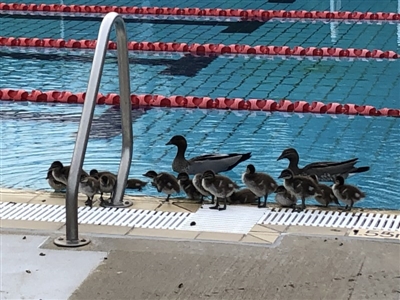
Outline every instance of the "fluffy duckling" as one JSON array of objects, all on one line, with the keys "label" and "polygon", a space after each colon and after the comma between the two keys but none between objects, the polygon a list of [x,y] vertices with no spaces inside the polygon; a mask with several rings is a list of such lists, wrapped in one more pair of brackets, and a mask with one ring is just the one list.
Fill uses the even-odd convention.
[{"label": "fluffy duckling", "polygon": [[[135,189],[139,191],[141,191],[143,187],[147,186],[147,182],[142,181],[138,179],[133,178],[127,180],[126,188],[129,189]],[[107,171],[103,171],[99,172],[95,169],[92,169],[89,174],[94,177],[98,179],[99,179],[101,175],[113,175],[116,179],[117,177],[117,175]]]},{"label": "fluffy duckling", "polygon": [[353,166],[358,162],[358,158],[354,158],[349,160],[338,162],[315,162],[307,165],[302,168],[298,168],[299,159],[299,155],[297,151],[293,148],[289,148],[284,150],[277,160],[280,160],[285,158],[289,160],[289,164],[288,169],[291,169],[295,175],[303,175],[305,176],[315,174],[318,178],[319,181],[334,181],[335,176],[342,175],[345,179],[350,175],[357,173],[365,172],[371,169],[367,166],[363,167],[357,167]]},{"label": "fluffy duckling", "polygon": [[100,187],[99,185],[100,196],[100,200],[103,202],[104,201],[103,197],[103,193],[108,193],[110,194],[110,198],[108,199],[112,199],[112,198],[114,191],[117,177],[115,175],[106,173],[101,175],[98,180],[99,180]]},{"label": "fluffy duckling", "polygon": [[345,179],[341,176],[337,176],[335,180],[335,182],[332,188],[334,194],[339,200],[343,201],[346,205],[345,209],[350,211],[353,207],[354,203],[366,197],[365,193],[355,186],[347,184],[344,184]]},{"label": "fluffy duckling", "polygon": [[196,200],[201,200],[203,195],[199,192],[193,184],[192,179],[190,179],[188,174],[183,172],[184,173],[179,173],[177,177],[180,188],[184,191],[189,199]]},{"label": "fluffy duckling", "polygon": [[131,178],[133,179],[128,179],[127,182],[126,188],[129,189],[134,189],[140,191],[147,185],[147,182],[141,181],[142,180]]},{"label": "fluffy duckling", "polygon": [[331,203],[336,203],[334,204],[340,205],[337,198],[334,194],[332,188],[327,185],[319,183],[318,180],[317,176],[314,174],[310,176],[316,183],[321,191],[321,195],[319,195],[315,196],[316,201],[318,202],[326,207]]},{"label": "fluffy duckling", "polygon": [[[65,185],[67,185],[69,173],[70,171],[70,166],[65,166],[59,161],[54,161],[48,170],[52,172],[52,175],[56,181],[63,183]],[[81,170],[80,174],[82,175],[89,176],[84,170]]]},{"label": "fluffy duckling", "polygon": [[295,207],[297,200],[296,196],[287,191],[285,187],[283,185],[279,185],[275,191],[276,195],[275,196],[275,200],[280,206],[285,207]]},{"label": "fluffy duckling", "polygon": [[203,174],[202,173],[199,173],[195,174],[192,180],[192,182],[195,187],[201,194],[202,195],[201,200],[203,203],[204,197],[212,196],[212,200],[211,204],[213,204],[215,203],[214,199],[215,199],[214,195],[213,195],[209,192],[203,188],[202,183]]},{"label": "fluffy duckling", "polygon": [[[242,175],[242,180],[245,185],[258,197],[258,208],[266,207],[268,195],[274,192],[278,186],[275,180],[269,175],[264,173],[256,172],[254,165],[250,164],[246,167],[246,171]],[[264,203],[265,204],[261,205],[261,197],[264,197]]]},{"label": "fluffy duckling", "polygon": [[48,183],[50,187],[54,189],[56,192],[63,191],[66,189],[66,185],[63,183],[56,180],[55,179],[53,175],[51,170],[50,169],[47,173],[47,177],[46,178]]},{"label": "fluffy duckling", "polygon": [[312,178],[304,176],[294,175],[290,169],[283,170],[278,178],[284,178],[284,187],[297,198],[299,198],[302,200],[302,204],[301,209],[306,209],[305,200],[309,198],[315,197],[321,194],[321,192],[317,185]]},{"label": "fluffy duckling", "polygon": [[[216,200],[216,205],[209,208],[211,209],[226,210],[227,198],[231,196],[235,190],[239,189],[239,186],[235,183],[229,178],[225,176],[220,175],[216,175],[214,171],[208,170],[203,173],[202,185],[204,189],[205,189],[215,196]],[[219,198],[224,199],[224,204],[223,208],[219,208]]]},{"label": "fluffy duckling", "polygon": [[144,176],[153,179],[153,180],[152,184],[156,187],[158,192],[162,192],[166,194],[167,194],[167,198],[164,200],[168,202],[171,194],[178,193],[180,192],[180,188],[179,184],[177,180],[173,175],[166,172],[162,172],[158,174],[155,171],[151,170],[146,173],[142,175]]},{"label": "fluffy duckling", "polygon": [[85,201],[85,205],[92,207],[93,203],[93,199],[94,195],[98,193],[100,186],[99,182],[96,178],[82,174],[80,178],[79,187],[79,192],[86,195],[88,199]]},{"label": "fluffy duckling", "polygon": [[232,169],[240,163],[250,158],[251,157],[251,153],[240,154],[236,153],[226,154],[209,154],[195,157],[188,160],[185,158],[185,154],[187,147],[187,142],[185,138],[181,135],[174,135],[166,145],[175,145],[177,148],[177,153],[172,163],[172,168],[174,172],[180,173],[185,172],[190,175],[194,175],[198,173],[202,173],[208,170],[212,170],[217,173],[228,171]]},{"label": "fluffy duckling", "polygon": [[251,204],[256,203],[254,202],[260,198],[250,190],[251,189],[245,188],[238,191],[233,192],[233,193],[230,197],[231,202],[234,203],[247,204]]}]

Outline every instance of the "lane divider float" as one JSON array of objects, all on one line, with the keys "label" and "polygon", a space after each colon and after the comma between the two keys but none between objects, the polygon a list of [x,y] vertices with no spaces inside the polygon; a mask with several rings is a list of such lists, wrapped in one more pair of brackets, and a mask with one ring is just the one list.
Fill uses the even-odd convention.
[{"label": "lane divider float", "polygon": [[240,9],[204,8],[188,7],[190,8],[168,7],[147,7],[125,6],[74,5],[54,4],[36,4],[14,3],[2,3],[0,5],[0,10],[9,11],[57,12],[84,13],[98,13],[105,14],[111,12],[116,12],[120,14],[136,14],[159,15],[201,16],[220,17],[239,17],[244,21],[248,20],[267,21],[272,18],[319,19],[368,20],[394,21],[400,20],[400,14],[392,12],[374,12],[326,11],[284,10]]},{"label": "lane divider float", "polygon": [[[128,50],[133,51],[150,51],[179,52],[190,53],[198,55],[206,55],[213,54],[217,55],[226,54],[274,55],[297,56],[343,57],[360,58],[387,59],[399,59],[399,54],[393,51],[374,50],[350,48],[349,49],[324,47],[320,48],[314,47],[306,47],[296,46],[292,48],[288,46],[269,46],[263,45],[251,46],[243,44],[233,44],[229,45],[219,44],[202,44],[196,43],[192,44],[173,42],[140,42],[132,41],[128,43]],[[65,48],[76,49],[95,49],[97,40],[78,40],[72,39],[68,40],[60,39],[52,39],[48,38],[44,39],[20,37],[4,37],[0,36],[0,46],[23,47]],[[108,50],[115,50],[117,46],[116,42],[108,41]]]},{"label": "lane divider float", "polygon": [[[396,109],[386,108],[378,109],[370,105],[343,104],[337,103],[330,103],[326,104],[319,101],[314,101],[311,103],[304,101],[296,101],[294,102],[284,99],[277,101],[269,99],[251,99],[216,97],[218,98],[186,96],[178,96],[176,95],[167,97],[162,95],[140,94],[131,94],[131,102],[134,107],[160,107],[183,108],[217,109],[234,110],[242,110],[255,111],[307,113],[328,114],[362,115],[367,116],[379,116],[400,117],[400,109]],[[84,103],[86,92],[74,93],[67,91],[48,91],[44,92],[37,90],[28,91],[24,90],[0,89],[0,100],[7,101],[25,101],[38,102],[80,104]],[[111,105],[120,105],[120,96],[114,93],[104,94],[99,93],[96,100],[96,104]]]}]

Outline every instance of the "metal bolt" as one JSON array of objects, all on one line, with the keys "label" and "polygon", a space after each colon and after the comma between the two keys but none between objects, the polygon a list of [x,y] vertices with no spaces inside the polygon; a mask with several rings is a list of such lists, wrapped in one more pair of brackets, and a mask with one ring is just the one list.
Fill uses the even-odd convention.
[{"label": "metal bolt", "polygon": [[83,242],[86,242],[86,239],[82,239],[79,241]]},{"label": "metal bolt", "polygon": [[61,237],[58,238],[59,241],[63,241],[65,239]]}]

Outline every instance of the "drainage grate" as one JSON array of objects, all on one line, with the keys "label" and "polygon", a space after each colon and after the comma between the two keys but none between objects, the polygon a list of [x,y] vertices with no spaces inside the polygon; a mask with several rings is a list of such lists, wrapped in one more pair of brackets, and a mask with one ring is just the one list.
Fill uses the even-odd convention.
[{"label": "drainage grate", "polygon": [[295,212],[291,209],[273,209],[266,212],[264,216],[257,222],[258,224],[283,225],[297,225],[306,226],[329,227],[344,228],[367,229],[380,229],[392,231],[400,230],[400,215],[392,214],[381,214],[376,212],[372,213],[359,213],[336,211],[308,210],[300,212]]},{"label": "drainage grate", "polygon": [[[266,210],[252,207],[238,206],[230,206],[224,211],[209,210],[209,205],[203,205],[203,209],[199,209],[196,213],[192,213],[177,229],[184,230],[200,231],[219,232],[240,233],[247,234],[251,229],[264,214]],[[195,222],[194,226],[189,225],[193,222]]]},{"label": "drainage grate", "polygon": [[[170,229],[175,229],[179,226],[189,217],[190,213],[182,212],[170,212],[135,209],[127,209],[109,208],[95,207],[91,208],[87,207],[78,207],[78,220],[79,224],[109,225],[116,226],[125,226],[141,228]],[[51,205],[3,202],[0,205],[0,218],[3,220],[23,220],[36,221],[59,222],[65,222],[65,206],[59,205]]]}]

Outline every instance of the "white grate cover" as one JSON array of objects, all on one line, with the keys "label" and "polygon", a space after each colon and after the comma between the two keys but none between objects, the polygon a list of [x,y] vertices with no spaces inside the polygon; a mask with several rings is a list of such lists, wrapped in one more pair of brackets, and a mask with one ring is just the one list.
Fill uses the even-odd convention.
[{"label": "white grate cover", "polygon": [[[266,209],[259,209],[254,207],[238,206],[228,206],[226,210],[222,211],[208,209],[212,205],[203,205],[203,208],[198,210],[196,213],[192,213],[177,229],[184,230],[200,231],[219,232],[240,233],[247,234],[251,229],[264,214]],[[195,222],[195,225],[191,226],[191,222]]]},{"label": "white grate cover", "polygon": [[[170,212],[135,209],[127,209],[109,208],[95,207],[91,208],[87,207],[78,207],[78,224],[112,225],[117,226],[125,226],[143,228],[170,229],[175,229],[191,214],[184,212]],[[65,222],[65,206],[61,205],[51,205],[3,202],[0,205],[0,218],[3,220],[27,220],[36,221],[59,222]]]},{"label": "white grate cover", "polygon": [[392,214],[381,214],[377,212],[366,213],[356,212],[331,211],[315,210],[305,210],[301,212],[293,212],[293,209],[273,209],[267,211],[263,217],[256,223],[260,224],[281,225],[297,225],[306,226],[329,227],[344,228],[367,229],[371,230],[375,229],[379,229],[392,231],[396,231],[400,230],[400,215]]}]

